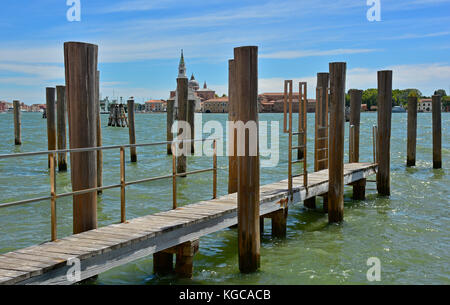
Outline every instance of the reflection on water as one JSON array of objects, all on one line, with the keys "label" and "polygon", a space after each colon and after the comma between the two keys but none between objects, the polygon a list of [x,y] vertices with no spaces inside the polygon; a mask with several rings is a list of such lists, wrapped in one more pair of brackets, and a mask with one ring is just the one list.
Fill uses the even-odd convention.
[{"label": "reflection on water", "polygon": [[[237,235],[235,230],[227,229],[201,238],[200,252],[195,256],[193,280],[180,280],[172,276],[160,278],[152,274],[152,256],[102,273],[94,283],[103,284],[304,284],[366,284],[367,261],[368,257],[379,257],[382,267],[382,284],[399,284],[450,283],[450,238],[448,232],[450,221],[448,206],[450,199],[449,187],[450,151],[450,114],[442,113],[443,133],[443,170],[432,170],[431,114],[418,114],[417,151],[417,167],[406,169],[406,114],[393,114],[392,121],[391,162],[391,198],[377,196],[375,183],[367,183],[367,199],[363,201],[351,201],[351,186],[345,189],[345,222],[340,225],[327,225],[327,216],[320,212],[321,204],[318,198],[318,211],[306,211],[299,205],[289,209],[287,239],[275,239],[270,236],[270,221],[266,221],[261,250],[261,271],[248,275],[239,274],[237,263]],[[50,238],[50,202],[41,202],[0,210],[0,253],[44,242]],[[5,202],[48,195],[50,191],[46,156],[0,160],[0,202]],[[13,115],[2,115],[0,122],[1,135],[0,154],[46,150],[46,123],[39,114],[24,113],[22,120],[22,147],[13,146]],[[127,187],[127,219],[170,209],[172,204],[171,180],[164,180]],[[171,174],[171,157],[166,155],[166,146],[138,148],[138,164],[127,163],[126,174],[127,181]],[[205,173],[178,180],[178,203],[183,205],[210,198],[212,194],[212,173]],[[136,114],[136,135],[138,143],[165,141],[165,114]],[[98,220],[100,226],[120,222],[120,189],[106,190],[98,202]],[[276,168],[261,168],[261,185],[287,178],[287,136],[280,131],[280,162]],[[361,118],[361,162],[372,162],[372,127],[377,122],[376,113],[362,113]],[[63,198],[57,201],[58,237],[71,234],[72,218],[71,198]],[[104,151],[104,185],[119,183],[119,151]],[[128,143],[128,129],[106,127],[107,116],[103,116],[103,145]],[[308,149],[309,171],[313,171],[314,117],[312,113],[308,118]],[[188,169],[193,170],[212,167],[211,157],[188,157]],[[57,193],[71,191],[70,173],[57,173]],[[221,196],[227,192],[227,170],[220,170],[218,177],[218,192]],[[209,120],[221,121],[225,130],[226,114],[204,114],[203,124]],[[282,126],[282,114],[260,114],[260,121],[278,120]],[[218,167],[227,167],[227,157],[218,157]],[[348,137],[346,137],[345,160],[348,161]]]}]

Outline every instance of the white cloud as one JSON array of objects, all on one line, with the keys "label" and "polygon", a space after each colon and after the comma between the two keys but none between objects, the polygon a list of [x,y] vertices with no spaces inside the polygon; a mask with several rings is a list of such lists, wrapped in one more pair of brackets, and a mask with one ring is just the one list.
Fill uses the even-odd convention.
[{"label": "white cloud", "polygon": [[52,65],[45,65],[41,64],[37,65],[29,64],[24,64],[8,63],[0,62],[0,71],[6,71],[23,74],[33,75],[40,79],[60,79],[64,77],[64,68],[60,66]]},{"label": "white cloud", "polygon": [[261,58],[284,59],[292,59],[305,57],[320,56],[342,55],[346,54],[350,54],[367,53],[380,51],[376,49],[334,49],[332,50],[310,50],[288,51],[283,51],[271,53],[263,54],[260,55]]},{"label": "white cloud", "polygon": [[[432,64],[398,65],[376,69],[360,68],[349,69],[347,73],[346,90],[353,88],[362,89],[373,88],[377,88],[377,71],[384,70],[393,70],[393,88],[398,89],[417,88],[425,95],[432,95],[435,90],[442,88],[448,90],[450,89],[450,65],[437,63]],[[266,78],[264,79],[259,79],[259,92],[283,92],[284,79],[280,78]],[[304,77],[293,78],[295,84],[302,80],[308,82],[308,95],[311,99],[315,97],[316,76],[310,76]],[[298,84],[293,88],[298,90]]]}]

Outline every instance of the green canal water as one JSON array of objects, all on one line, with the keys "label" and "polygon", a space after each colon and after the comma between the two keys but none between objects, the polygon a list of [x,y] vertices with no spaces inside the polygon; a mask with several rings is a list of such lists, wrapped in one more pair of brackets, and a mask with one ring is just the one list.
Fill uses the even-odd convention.
[{"label": "green canal water", "polygon": [[[328,225],[326,215],[321,212],[321,202],[317,211],[304,210],[301,203],[289,210],[287,239],[275,239],[270,236],[270,223],[266,222],[265,232],[261,243],[261,269],[257,273],[246,275],[239,274],[237,252],[237,231],[228,229],[200,238],[200,252],[195,256],[193,279],[181,280],[171,276],[160,278],[152,274],[152,257],[145,258],[101,274],[93,284],[367,284],[367,258],[378,257],[381,263],[381,284],[450,284],[450,113],[442,113],[443,170],[432,170],[432,133],[431,114],[418,113],[417,167],[406,168],[406,114],[392,114],[391,166],[391,196],[387,198],[377,196],[375,183],[368,183],[366,201],[352,201],[350,187],[345,188],[345,222],[339,225]],[[0,209],[0,253],[6,252],[44,242],[50,239],[50,202],[30,204]],[[49,195],[49,179],[46,156],[0,160],[0,203]],[[22,117],[22,146],[16,148],[13,143],[13,114],[0,114],[0,154],[47,150],[46,121],[41,118],[41,114],[25,113]],[[171,180],[165,180],[127,187],[127,218],[133,218],[171,209]],[[171,157],[165,155],[165,146],[138,148],[138,164],[126,164],[126,180],[134,180],[171,173]],[[212,173],[205,173],[178,180],[178,203],[184,205],[211,198],[212,192]],[[139,143],[165,141],[166,114],[136,114],[136,136]],[[282,114],[260,114],[259,121],[279,121],[280,161],[277,167],[261,168],[261,185],[287,178],[287,136],[282,133]],[[105,191],[98,201],[98,222],[100,227],[120,221],[120,195],[118,189]],[[361,162],[372,162],[372,126],[376,124],[376,113],[361,113]],[[72,221],[71,198],[64,198],[57,201],[58,237],[71,235]],[[104,152],[104,185],[119,183],[119,150]],[[106,127],[107,116],[103,116],[103,145],[127,144],[128,129]],[[313,171],[314,113],[308,116],[309,171]],[[192,170],[212,167],[211,157],[188,157],[188,169]],[[70,173],[57,173],[57,193],[71,191]],[[218,193],[223,196],[227,190],[227,170],[220,170],[218,177]],[[203,114],[203,121],[218,120],[225,126],[227,114]],[[219,157],[219,167],[227,167],[227,157]],[[345,160],[348,161],[348,136],[346,135]]]}]

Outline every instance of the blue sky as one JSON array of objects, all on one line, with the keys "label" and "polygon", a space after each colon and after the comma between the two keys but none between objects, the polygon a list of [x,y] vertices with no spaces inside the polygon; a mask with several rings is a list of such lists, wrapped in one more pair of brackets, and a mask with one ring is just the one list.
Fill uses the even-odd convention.
[{"label": "blue sky", "polygon": [[138,102],[149,99],[168,98],[169,92],[175,88],[180,49],[184,49],[188,74],[194,73],[200,83],[207,81],[209,87],[221,94],[227,92],[227,62],[233,55],[233,47],[256,44],[259,48],[259,92],[282,91],[284,79],[304,80],[308,82],[310,97],[314,97],[316,72],[328,72],[328,62],[347,61],[347,89],[376,87],[376,70],[393,69],[395,88],[418,88],[427,96],[440,87],[450,92],[450,0],[381,0],[381,22],[369,22],[365,16],[369,7],[364,0],[233,0],[221,1],[129,0],[81,0],[81,22],[69,22],[66,17],[67,9],[66,0],[1,0],[0,21],[0,100],[10,101],[18,99],[28,104],[45,102],[45,87],[64,84],[63,45],[64,41],[81,41],[99,44],[99,68],[101,72],[101,96],[134,96]]}]

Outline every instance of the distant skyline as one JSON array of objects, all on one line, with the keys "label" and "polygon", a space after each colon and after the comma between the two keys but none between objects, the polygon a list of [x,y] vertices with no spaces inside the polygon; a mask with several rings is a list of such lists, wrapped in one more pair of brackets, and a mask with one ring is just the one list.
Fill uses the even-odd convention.
[{"label": "distant skyline", "polygon": [[99,45],[99,69],[101,73],[101,97],[116,95],[125,99],[133,95],[138,103],[148,99],[168,99],[170,91],[175,89],[179,56],[183,48],[188,76],[193,73],[201,85],[205,82],[220,95],[227,94],[228,62],[233,56],[233,47],[256,44],[259,48],[259,92],[282,92],[284,78],[308,82],[309,98],[314,98],[317,72],[328,72],[328,62],[347,61],[347,88],[376,88],[376,71],[388,69],[393,70],[393,87],[399,89],[416,88],[426,95],[431,95],[437,89],[450,90],[450,0],[381,0],[381,21],[370,22],[367,18],[368,5],[365,0],[211,0],[207,1],[143,0],[101,0],[95,1],[81,0],[81,21],[68,22],[66,0],[17,0],[2,2],[0,13],[0,100],[10,101],[17,99],[27,104],[45,103],[45,88],[64,84],[63,45],[64,41],[81,41]]}]

